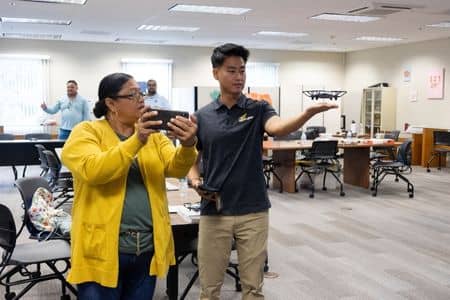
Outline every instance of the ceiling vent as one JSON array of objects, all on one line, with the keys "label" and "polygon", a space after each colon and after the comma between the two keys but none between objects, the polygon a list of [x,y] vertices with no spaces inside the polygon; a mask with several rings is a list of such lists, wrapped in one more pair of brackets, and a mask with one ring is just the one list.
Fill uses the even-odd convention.
[{"label": "ceiling vent", "polygon": [[397,4],[381,3],[372,3],[371,5],[363,7],[358,8],[348,11],[348,13],[357,15],[376,16],[384,16],[400,12],[410,11],[415,8],[419,8],[418,6]]}]

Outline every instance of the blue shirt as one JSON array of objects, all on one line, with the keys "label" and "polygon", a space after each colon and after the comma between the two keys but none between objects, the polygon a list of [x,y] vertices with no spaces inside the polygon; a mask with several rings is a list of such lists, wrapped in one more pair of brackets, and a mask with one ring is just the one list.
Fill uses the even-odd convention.
[{"label": "blue shirt", "polygon": [[170,110],[171,108],[171,106],[169,102],[165,97],[160,95],[157,93],[155,93],[155,94],[151,96],[147,96],[144,101],[145,101],[145,105],[155,109],[161,109]]},{"label": "blue shirt", "polygon": [[87,100],[77,94],[71,101],[67,95],[66,95],[56,102],[58,103],[51,107],[47,107],[44,111],[50,114],[54,114],[61,111],[61,129],[70,130],[77,124],[83,121],[90,119],[89,106]]},{"label": "blue shirt", "polygon": [[262,148],[264,126],[267,120],[276,115],[275,109],[265,101],[256,101],[241,95],[236,104],[229,109],[217,99],[196,112],[198,128],[197,135],[198,139],[197,148],[201,151],[203,166],[203,172],[204,184],[208,187],[219,190],[222,202],[222,212],[217,212],[215,203],[202,199],[201,215],[213,215],[217,214],[228,215],[239,215],[266,211],[270,206],[263,173]]}]

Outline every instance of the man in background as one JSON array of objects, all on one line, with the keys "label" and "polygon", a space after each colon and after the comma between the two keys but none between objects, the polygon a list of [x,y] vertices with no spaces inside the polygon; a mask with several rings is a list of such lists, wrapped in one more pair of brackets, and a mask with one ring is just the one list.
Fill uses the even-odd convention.
[{"label": "man in background", "polygon": [[56,104],[49,108],[45,102],[41,103],[41,108],[47,113],[51,114],[55,114],[61,110],[61,121],[58,138],[61,139],[67,139],[73,127],[77,124],[83,121],[90,119],[89,106],[87,100],[78,94],[78,83],[74,80],[70,80],[66,82],[67,88],[67,94],[57,101]]},{"label": "man in background", "polygon": [[143,100],[145,101],[145,105],[155,109],[161,109],[170,110],[171,106],[168,100],[163,96],[157,93],[157,84],[156,80],[152,79],[149,79],[147,83],[147,97]]}]

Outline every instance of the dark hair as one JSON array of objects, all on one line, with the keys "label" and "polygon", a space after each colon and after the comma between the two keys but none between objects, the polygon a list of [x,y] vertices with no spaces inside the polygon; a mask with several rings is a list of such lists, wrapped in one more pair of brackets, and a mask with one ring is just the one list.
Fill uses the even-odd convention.
[{"label": "dark hair", "polygon": [[248,59],[249,55],[249,50],[244,47],[243,46],[231,43],[227,43],[227,44],[222,45],[215,48],[211,57],[211,61],[213,68],[220,67],[224,62],[227,57],[236,56],[241,57],[244,61],[246,63]]},{"label": "dark hair", "polygon": [[77,82],[74,80],[68,80],[66,84],[66,85],[71,83],[77,86],[78,86]]},{"label": "dark hair", "polygon": [[106,115],[108,109],[105,102],[105,98],[116,96],[118,92],[122,89],[123,85],[131,79],[133,79],[133,76],[123,73],[115,73],[105,76],[100,82],[98,92],[98,100],[95,104],[93,111],[95,116],[99,118]]}]

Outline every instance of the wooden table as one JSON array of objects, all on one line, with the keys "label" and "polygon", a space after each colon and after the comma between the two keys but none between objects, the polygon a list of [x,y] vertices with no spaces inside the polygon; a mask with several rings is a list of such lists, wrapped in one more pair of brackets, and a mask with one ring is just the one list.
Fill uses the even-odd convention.
[{"label": "wooden table", "polygon": [[[394,143],[372,144],[360,142],[356,143],[346,144],[341,143],[337,146],[344,150],[344,167],[343,178],[345,183],[365,188],[369,188],[370,181],[369,170],[370,148],[374,146],[379,147],[391,147],[400,145],[402,143]],[[295,159],[296,151],[310,149],[312,145],[312,141],[301,141],[295,140],[293,141],[263,141],[263,150],[267,151],[269,150],[273,151],[272,157],[275,163],[279,164],[276,170],[283,183],[284,192],[295,193]],[[274,180],[274,187],[277,188],[277,182]]]}]

